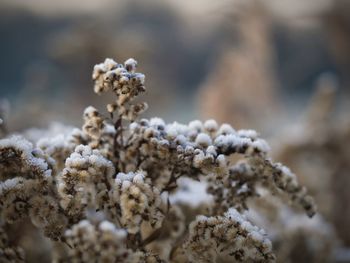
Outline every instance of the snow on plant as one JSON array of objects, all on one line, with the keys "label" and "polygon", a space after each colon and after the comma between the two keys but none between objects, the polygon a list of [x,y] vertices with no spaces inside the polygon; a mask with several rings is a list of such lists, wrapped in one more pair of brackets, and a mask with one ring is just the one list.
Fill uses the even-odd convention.
[{"label": "snow on plant", "polygon": [[[88,107],[84,113],[84,124],[82,129],[74,129],[72,133],[39,140],[36,147],[21,137],[9,137],[0,141],[0,212],[3,225],[24,219],[28,215],[33,224],[44,232],[48,238],[63,244],[64,249],[54,252],[56,262],[215,262],[223,257],[232,261],[248,261],[271,262],[275,260],[272,247],[264,231],[250,222],[243,214],[248,208],[248,201],[257,198],[263,189],[288,198],[305,210],[311,218],[317,209],[305,188],[299,185],[295,176],[288,168],[279,163],[274,163],[268,156],[269,146],[254,130],[236,130],[227,124],[218,125],[215,120],[193,121],[186,125],[175,122],[168,124],[158,118],[136,120],[147,107],[145,102],[137,103],[133,100],[145,91],[145,75],[136,72],[137,62],[129,58],[123,65],[107,58],[103,63],[96,65],[93,70],[94,90],[97,94],[111,92],[116,99],[106,106],[110,116],[106,117],[93,107]],[[172,202],[172,197],[178,194],[180,177],[205,183],[211,201],[195,207],[186,206],[183,202]],[[3,241],[1,251],[13,250],[11,255],[1,252],[9,262],[13,256],[23,257]],[[240,156],[240,160],[234,163],[232,156]]]},{"label": "snow on plant", "polygon": [[197,216],[196,220],[189,225],[189,236],[185,244],[188,248],[186,251],[189,257],[190,261],[197,262],[213,262],[220,253],[225,253],[238,261],[243,261],[245,262],[249,260],[262,261],[270,261],[274,259],[271,249],[272,247],[271,243],[265,236],[264,231],[256,226],[254,226],[248,221],[236,210],[231,208],[224,216],[207,217],[205,216]]}]

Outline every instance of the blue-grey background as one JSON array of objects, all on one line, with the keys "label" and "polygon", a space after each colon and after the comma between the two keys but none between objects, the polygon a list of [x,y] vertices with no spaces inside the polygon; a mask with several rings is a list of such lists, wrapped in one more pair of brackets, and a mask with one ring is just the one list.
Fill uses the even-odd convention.
[{"label": "blue-grey background", "polygon": [[[0,97],[8,99],[11,105],[9,125],[14,130],[19,130],[34,126],[44,126],[51,121],[58,121],[79,126],[81,122],[81,114],[85,106],[90,105],[103,109],[109,98],[95,96],[92,89],[91,72],[93,65],[103,61],[105,57],[111,57],[120,62],[132,56],[139,61],[139,71],[146,73],[148,90],[145,98],[150,104],[149,116],[156,115],[170,121],[176,120],[185,122],[193,118],[203,117],[199,106],[198,95],[203,85],[215,70],[226,50],[233,50],[240,41],[237,25],[243,19],[250,19],[241,14],[241,1],[226,0],[222,1],[156,1],[126,1],[120,0],[86,1],[2,0],[0,6]],[[289,112],[297,115],[302,113],[313,91],[317,79],[324,73],[331,74],[336,79],[341,99],[349,95],[350,74],[350,19],[348,2],[339,0],[281,1],[247,1],[253,10],[255,5],[265,10],[264,16],[269,20],[269,44],[272,50],[274,78],[278,83],[279,100]],[[255,107],[253,99],[251,107]],[[240,97],[239,91],[235,96]]]}]

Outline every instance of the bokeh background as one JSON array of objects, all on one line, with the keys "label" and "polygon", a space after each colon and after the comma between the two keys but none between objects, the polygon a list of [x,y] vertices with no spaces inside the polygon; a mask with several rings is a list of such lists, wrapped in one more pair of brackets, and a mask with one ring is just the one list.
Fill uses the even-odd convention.
[{"label": "bokeh background", "polygon": [[[185,1],[169,0],[132,1],[117,0],[87,1],[3,0],[0,4],[0,96],[9,100],[11,107],[10,127],[16,130],[33,126],[45,126],[49,121],[56,120],[75,125],[80,120],[83,109],[88,104],[104,107],[106,99],[94,95],[92,91],[91,71],[94,64],[101,62],[108,56],[120,62],[132,56],[139,61],[139,71],[146,73],[148,91],[145,99],[150,103],[149,116],[156,115],[170,121],[176,120],[184,122],[194,118],[207,117],[217,117],[214,112],[220,105],[214,106],[208,97],[222,97],[233,100],[233,110],[238,111],[237,119],[230,113],[226,116],[220,116],[220,120],[232,122],[234,126],[246,126],[258,128],[253,119],[268,122],[275,117],[270,116],[271,111],[280,119],[296,117],[305,108],[321,75],[328,73],[338,87],[339,98],[349,97],[350,71],[350,29],[349,0],[317,0],[217,1],[203,0]],[[207,88],[212,91],[208,96]]]},{"label": "bokeh background", "polygon": [[31,134],[27,130],[32,127],[55,130],[52,126],[54,122],[77,127],[82,126],[82,113],[86,106],[92,105],[104,112],[110,97],[94,95],[91,74],[93,66],[109,57],[121,63],[131,56],[139,62],[138,71],[146,74],[146,93],[143,98],[149,105],[149,109],[145,115],[161,117],[168,121],[188,122],[193,119],[215,118],[220,122],[229,122],[234,128],[251,128],[259,131],[273,147],[272,155],[292,168],[315,197],[320,209],[320,218],[310,229],[304,221],[298,221],[301,231],[294,235],[289,247],[276,247],[278,255],[286,262],[350,262],[350,190],[350,47],[350,0],[193,0],[189,1],[171,0],[166,1],[156,0],[87,0],[83,1],[69,0],[52,1],[40,0],[1,0],[0,8],[0,117],[6,120],[6,130]]}]

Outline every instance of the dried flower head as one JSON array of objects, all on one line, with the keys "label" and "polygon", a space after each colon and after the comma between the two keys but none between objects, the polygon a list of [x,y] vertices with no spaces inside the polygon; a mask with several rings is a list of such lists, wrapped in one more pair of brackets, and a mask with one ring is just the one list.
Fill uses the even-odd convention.
[{"label": "dried flower head", "polygon": [[189,236],[183,247],[191,261],[196,262],[216,262],[217,258],[232,257],[232,260],[236,260],[240,262],[246,262],[251,260],[256,261],[272,262],[275,258],[271,250],[272,248],[271,242],[267,239],[263,230],[253,225],[242,216],[236,209],[231,209],[222,216],[209,217],[203,216],[198,216],[195,221],[190,224],[189,229]]}]

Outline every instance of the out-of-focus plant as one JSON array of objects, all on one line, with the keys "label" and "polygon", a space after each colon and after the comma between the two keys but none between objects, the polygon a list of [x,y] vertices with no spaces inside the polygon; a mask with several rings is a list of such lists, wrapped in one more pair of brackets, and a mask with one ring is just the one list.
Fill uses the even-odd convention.
[{"label": "out-of-focus plant", "polygon": [[295,131],[290,133],[287,140],[275,138],[279,145],[276,149],[275,156],[278,159],[286,163],[297,171],[300,180],[306,185],[317,201],[320,211],[334,226],[337,231],[337,234],[347,247],[350,245],[350,232],[348,227],[348,223],[350,219],[349,206],[348,201],[350,197],[348,187],[350,180],[348,173],[350,161],[350,153],[349,149],[350,141],[350,124],[347,117],[335,112],[337,89],[335,79],[330,75],[323,75],[319,80],[313,97],[303,123],[300,123]]},{"label": "out-of-focus plant", "polygon": [[7,100],[3,99],[1,100],[0,101],[0,138],[6,135],[8,130],[7,124],[7,120],[10,107],[9,103]]},{"label": "out-of-focus plant", "polygon": [[[313,200],[307,193],[306,188],[298,184],[296,177],[285,165],[271,161],[268,144],[253,130],[236,130],[227,124],[218,125],[215,120],[193,121],[186,125],[175,122],[168,124],[158,118],[136,120],[138,116],[147,109],[147,103],[134,101],[145,89],[145,75],[136,72],[137,61],[129,59],[122,65],[108,58],[103,63],[96,65],[93,70],[94,90],[97,94],[111,92],[115,99],[106,107],[110,116],[105,116],[92,106],[85,109],[83,129],[75,129],[69,134],[39,140],[36,147],[22,137],[10,136],[0,141],[0,216],[4,234],[8,225],[28,219],[52,241],[53,262],[213,262],[238,261],[273,262],[275,258],[271,243],[263,230],[249,221],[245,215],[250,202],[267,192],[288,199],[304,210],[311,218],[316,210]],[[178,185],[185,178],[206,184],[206,193],[211,200],[192,207],[191,200],[186,201],[186,187]],[[6,263],[24,261],[23,251],[2,238],[0,255]],[[237,156],[238,162],[231,156]]]},{"label": "out-of-focus plant", "polygon": [[243,2],[246,4],[241,3],[233,6],[240,11],[234,15],[234,24],[231,18],[228,22],[232,27],[230,34],[237,38],[235,44],[226,47],[215,63],[215,65],[209,74],[206,81],[201,85],[198,96],[198,103],[201,115],[224,122],[234,122],[238,128],[248,128],[253,125],[262,129],[271,129],[265,119],[273,117],[278,117],[276,113],[282,110],[278,96],[278,79],[274,71],[274,53],[272,35],[273,37],[273,23],[271,15],[266,7],[261,3],[254,1]]}]

